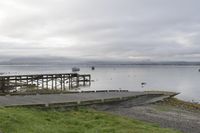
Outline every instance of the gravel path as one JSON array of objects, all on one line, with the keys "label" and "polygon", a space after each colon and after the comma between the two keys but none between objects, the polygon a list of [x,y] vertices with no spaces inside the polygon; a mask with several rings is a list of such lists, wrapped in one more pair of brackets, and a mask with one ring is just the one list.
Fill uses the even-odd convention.
[{"label": "gravel path", "polygon": [[160,104],[144,104],[146,103],[154,97],[150,96],[142,96],[144,97],[137,98],[132,100],[119,103],[103,105],[97,105],[91,106],[97,110],[109,112],[119,115],[137,119],[145,121],[159,124],[161,127],[172,128],[176,129],[185,133],[200,133],[200,110],[198,111],[190,111],[170,106],[168,106]]}]

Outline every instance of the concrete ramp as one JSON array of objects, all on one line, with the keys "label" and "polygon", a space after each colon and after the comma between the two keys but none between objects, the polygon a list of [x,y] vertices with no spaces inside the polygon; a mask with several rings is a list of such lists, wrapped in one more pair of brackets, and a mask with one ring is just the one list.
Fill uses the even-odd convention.
[{"label": "concrete ramp", "polygon": [[49,107],[68,106],[75,106],[92,104],[103,103],[114,102],[118,102],[136,98],[143,96],[153,96],[153,98],[147,101],[150,103],[156,102],[164,99],[167,98],[177,95],[179,93],[167,92],[138,92],[118,91],[106,91],[104,92],[90,92],[78,93],[60,94],[56,94],[36,95],[31,95],[19,96],[21,95],[15,96],[0,96],[0,106],[6,107],[17,106],[40,106]]}]

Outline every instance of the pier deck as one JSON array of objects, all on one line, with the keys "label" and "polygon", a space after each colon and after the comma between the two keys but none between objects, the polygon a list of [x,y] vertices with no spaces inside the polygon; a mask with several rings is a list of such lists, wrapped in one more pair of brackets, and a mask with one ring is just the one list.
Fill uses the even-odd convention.
[{"label": "pier deck", "polygon": [[176,95],[177,93],[156,92],[129,92],[121,91],[123,92],[118,91],[120,92],[91,92],[79,93],[59,94],[38,95],[15,96],[0,96],[0,106],[42,106],[46,107],[57,106],[73,106],[90,104],[99,103],[111,102],[116,101],[120,101],[130,99],[136,97],[147,95],[154,95],[170,97]]},{"label": "pier deck", "polygon": [[64,91],[79,87],[79,86],[83,86],[90,85],[91,83],[91,78],[90,74],[86,74],[70,73],[57,73],[55,74],[30,74],[12,75],[13,74],[5,75],[0,75],[0,92],[3,93],[21,92],[28,89],[34,89],[39,90],[43,89],[54,90],[59,90]]}]

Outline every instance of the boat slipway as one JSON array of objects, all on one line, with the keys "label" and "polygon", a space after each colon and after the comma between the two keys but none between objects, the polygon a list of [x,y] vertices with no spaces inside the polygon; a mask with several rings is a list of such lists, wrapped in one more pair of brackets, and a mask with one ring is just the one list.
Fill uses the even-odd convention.
[{"label": "boat slipway", "polygon": [[155,102],[160,101],[166,98],[172,97],[180,93],[169,92],[155,91],[133,92],[120,90],[116,91],[112,90],[111,91],[107,90],[104,91],[85,92],[73,93],[52,94],[45,94],[25,95],[12,95],[0,96],[0,106],[3,107],[24,106],[32,106],[47,107],[51,107],[72,106],[81,106],[85,105],[103,103],[114,102],[118,102],[131,99],[137,98],[143,96],[148,96],[152,95],[155,97],[150,101],[151,103]]}]

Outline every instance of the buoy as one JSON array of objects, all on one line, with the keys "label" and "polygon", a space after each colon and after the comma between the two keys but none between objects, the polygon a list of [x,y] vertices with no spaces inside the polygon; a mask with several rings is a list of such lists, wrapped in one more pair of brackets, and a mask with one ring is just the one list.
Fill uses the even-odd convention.
[{"label": "buoy", "polygon": [[141,85],[143,88],[147,83],[146,82],[142,82]]}]

